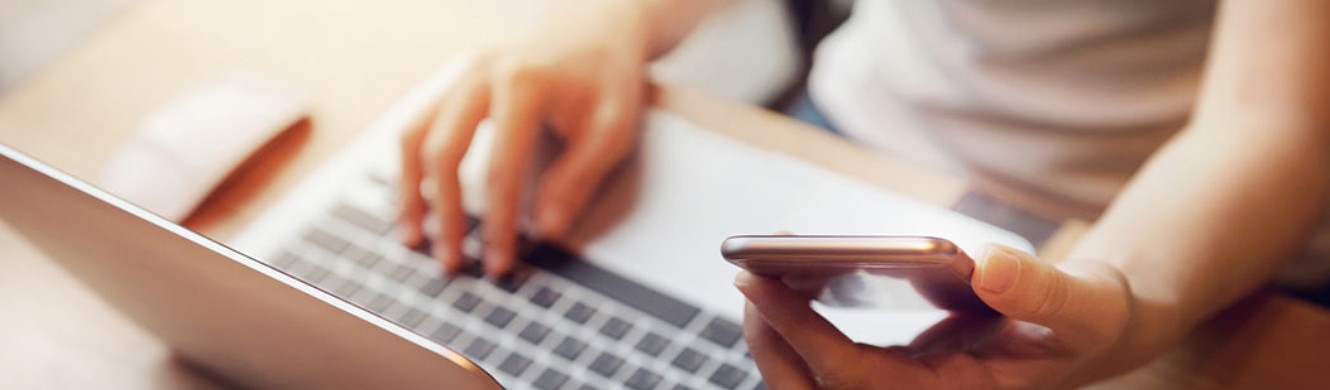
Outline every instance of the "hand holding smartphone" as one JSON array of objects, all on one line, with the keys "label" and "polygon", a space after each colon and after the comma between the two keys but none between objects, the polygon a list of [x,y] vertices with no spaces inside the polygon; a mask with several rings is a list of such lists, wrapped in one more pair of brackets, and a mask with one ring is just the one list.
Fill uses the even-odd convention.
[{"label": "hand holding smartphone", "polygon": [[969,281],[975,267],[974,261],[952,242],[941,238],[920,236],[845,236],[741,235],[727,238],[722,244],[721,253],[726,260],[757,275],[780,278],[792,288],[831,306],[848,307],[914,309],[930,308],[977,313],[994,312],[973,291]]}]

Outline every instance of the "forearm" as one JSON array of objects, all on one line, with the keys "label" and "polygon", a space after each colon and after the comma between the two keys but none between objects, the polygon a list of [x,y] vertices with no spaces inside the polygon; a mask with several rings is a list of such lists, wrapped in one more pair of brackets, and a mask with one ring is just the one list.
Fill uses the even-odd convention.
[{"label": "forearm", "polygon": [[1119,269],[1128,281],[1135,300],[1134,321],[1123,343],[1126,354],[1148,357],[1176,341],[1199,322],[1264,284],[1286,258],[1294,254],[1314,225],[1326,198],[1329,162],[1326,141],[1317,130],[1261,128],[1255,120],[1208,124],[1228,129],[1196,129],[1183,132],[1146,166],[1070,256],[1073,261],[1103,263]]},{"label": "forearm", "polygon": [[[708,16],[732,4],[737,0],[575,0],[560,8],[559,18],[547,27],[559,33],[571,31],[584,31],[590,34],[595,34],[601,39],[626,39],[628,35],[639,44],[643,51],[644,60],[649,61],[668,53]],[[596,28],[588,28],[587,23],[595,24]]]},{"label": "forearm", "polygon": [[1122,271],[1134,298],[1133,319],[1119,345],[1119,359],[1147,359],[1175,342],[1200,322],[1264,284],[1288,257],[1295,255],[1314,228],[1330,192],[1330,114],[1322,108],[1330,101],[1330,80],[1322,66],[1330,56],[1330,28],[1325,22],[1330,3],[1316,0],[1295,0],[1273,3],[1250,0],[1226,0],[1220,8],[1205,77],[1191,124],[1151,159],[1069,257],[1076,263],[1100,263]]}]

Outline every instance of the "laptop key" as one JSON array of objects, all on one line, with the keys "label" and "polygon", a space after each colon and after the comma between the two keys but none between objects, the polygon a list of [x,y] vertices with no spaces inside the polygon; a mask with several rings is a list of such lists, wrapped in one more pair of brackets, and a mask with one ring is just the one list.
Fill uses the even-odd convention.
[{"label": "laptop key", "polygon": [[542,286],[531,296],[530,301],[534,304],[543,308],[548,309],[553,306],[553,304],[557,302],[562,294],[547,287]]},{"label": "laptop key", "polygon": [[536,322],[531,322],[519,333],[519,337],[535,345],[539,345],[550,332],[551,328]]},{"label": "laptop key", "polygon": [[370,302],[367,306],[372,311],[379,313],[386,311],[395,301],[393,298],[387,295],[376,293],[375,297]]},{"label": "laptop key", "polygon": [[308,281],[312,283],[317,284],[321,282],[330,274],[330,270],[325,267],[317,265],[312,265],[309,270],[307,270],[305,278]]},{"label": "laptop key", "polygon": [[446,286],[442,279],[435,277],[431,277],[424,285],[419,288],[420,292],[430,297],[438,297],[443,291]]},{"label": "laptop key", "polygon": [[393,269],[389,275],[391,279],[400,283],[405,281],[415,272],[415,268],[409,265],[403,264],[399,264]]},{"label": "laptop key", "polygon": [[393,227],[393,222],[371,214],[348,204],[340,203],[333,208],[332,213],[333,216],[364,229],[369,232],[379,235],[387,234]]},{"label": "laptop key", "polygon": [[478,261],[472,261],[472,259],[468,257],[462,266],[458,271],[457,276],[464,276],[478,279],[482,279],[485,277],[483,264]]},{"label": "laptop key", "polygon": [[376,292],[370,289],[361,289],[360,291],[350,298],[352,302],[363,308],[368,308],[369,303],[371,302],[380,295]]},{"label": "laptop key", "polygon": [[302,257],[291,263],[290,265],[283,269],[283,271],[290,275],[299,277],[300,275],[304,275],[308,270],[308,269],[314,265],[310,260]]},{"label": "laptop key", "polygon": [[486,322],[500,329],[505,328],[512,320],[516,315],[516,313],[504,307],[496,306],[485,318]]},{"label": "laptop key", "polygon": [[420,325],[426,317],[426,313],[418,309],[413,307],[401,316],[401,324],[413,328]]},{"label": "laptop key", "polygon": [[335,293],[334,291],[349,281],[335,274],[331,274],[322,280],[323,281],[318,282],[318,286],[329,292]]},{"label": "laptop key", "polygon": [[670,345],[670,341],[664,337],[654,332],[650,332],[644,336],[635,346],[636,349],[653,357],[657,356],[666,348]]},{"label": "laptop key", "polygon": [[348,299],[353,296],[360,291],[361,286],[358,281],[352,280],[348,280],[337,288],[334,293],[338,296],[344,299]]},{"label": "laptop key", "polygon": [[461,328],[448,322],[443,322],[430,334],[429,338],[441,344],[445,344],[449,343],[461,333]]},{"label": "laptop key", "polygon": [[600,333],[616,340],[622,339],[624,335],[632,329],[633,325],[617,317],[611,317],[599,330]]},{"label": "laptop key", "polygon": [[301,259],[296,255],[289,252],[283,252],[272,262],[270,264],[280,269],[285,269]]},{"label": "laptop key", "polygon": [[700,333],[701,337],[711,341],[723,347],[729,348],[733,347],[742,336],[742,327],[738,324],[719,317],[715,317],[709,322]]},{"label": "laptop key", "polygon": [[483,338],[477,338],[463,351],[463,352],[477,360],[484,360],[493,352],[497,345]]},{"label": "laptop key", "polygon": [[729,364],[722,364],[709,378],[710,382],[727,389],[734,389],[746,379],[748,374],[742,370]]},{"label": "laptop key", "polygon": [[532,360],[522,355],[517,352],[513,352],[499,365],[499,369],[504,372],[514,376],[519,376],[531,365]]},{"label": "laptop key", "polygon": [[673,365],[690,373],[696,373],[699,368],[709,360],[707,356],[690,347],[686,347],[672,361]]},{"label": "laptop key", "polygon": [[656,373],[650,371],[645,368],[640,368],[632,374],[624,384],[628,387],[637,390],[650,390],[655,388],[660,383],[662,376]]},{"label": "laptop key", "polygon": [[555,390],[560,388],[568,381],[569,377],[567,375],[548,367],[544,372],[543,371],[533,384],[537,388],[544,390]]},{"label": "laptop key", "polygon": [[564,317],[579,324],[585,324],[591,316],[596,313],[596,309],[582,302],[577,302],[565,312]]},{"label": "laptop key", "polygon": [[572,336],[567,336],[555,347],[554,352],[557,355],[571,361],[575,360],[585,349],[587,347],[587,343],[577,339]]},{"label": "laptop key", "polygon": [[379,262],[378,258],[379,254],[373,252],[354,242],[352,242],[346,246],[346,250],[342,250],[342,257],[368,269],[372,268],[376,262]]},{"label": "laptop key", "polygon": [[469,313],[484,300],[478,296],[469,292],[464,292],[453,302],[453,307],[464,312]]},{"label": "laptop key", "polygon": [[622,366],[625,360],[608,352],[603,352],[592,362],[589,368],[593,371],[607,378],[613,377],[614,373]]},{"label": "laptop key", "polygon": [[526,278],[522,276],[510,275],[492,282],[493,285],[501,290],[511,293],[516,293],[524,283]]},{"label": "laptop key", "polygon": [[373,269],[375,265],[384,260],[383,256],[372,252],[366,252],[365,254],[352,257],[353,261],[366,269]]},{"label": "laptop key", "polygon": [[349,242],[326,231],[320,228],[310,228],[304,235],[305,240],[332,253],[341,253],[349,244]]}]

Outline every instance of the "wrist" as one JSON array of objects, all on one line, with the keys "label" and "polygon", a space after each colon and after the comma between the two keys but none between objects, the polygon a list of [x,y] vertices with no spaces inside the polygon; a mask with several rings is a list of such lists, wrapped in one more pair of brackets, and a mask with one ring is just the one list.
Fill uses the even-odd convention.
[{"label": "wrist", "polygon": [[640,14],[639,20],[644,28],[646,36],[646,43],[648,59],[653,60],[668,53],[675,47],[708,16],[734,2],[733,0],[639,0],[635,1],[609,0],[632,8]]},{"label": "wrist", "polygon": [[1174,304],[1154,299],[1140,293],[1154,288],[1140,285],[1150,281],[1133,277],[1129,270],[1122,268],[1119,262],[1087,259],[1082,257],[1068,260],[1059,266],[1069,273],[1083,275],[1093,278],[1099,283],[1109,284],[1120,291],[1122,300],[1126,302],[1127,311],[1118,336],[1093,357],[1087,366],[1092,378],[1102,378],[1122,373],[1146,363],[1158,356],[1181,340],[1194,325],[1187,311],[1179,308]]}]

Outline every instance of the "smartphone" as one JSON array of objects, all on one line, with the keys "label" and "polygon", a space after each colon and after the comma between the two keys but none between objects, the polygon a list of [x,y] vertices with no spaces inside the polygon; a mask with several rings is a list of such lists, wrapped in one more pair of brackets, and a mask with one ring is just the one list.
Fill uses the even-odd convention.
[{"label": "smartphone", "polygon": [[941,238],[922,236],[741,235],[727,238],[721,245],[722,256],[731,263],[757,275],[780,278],[792,288],[827,305],[841,307],[915,309],[929,308],[980,313],[994,312],[973,291],[969,281],[975,267],[973,260],[952,242]]}]

